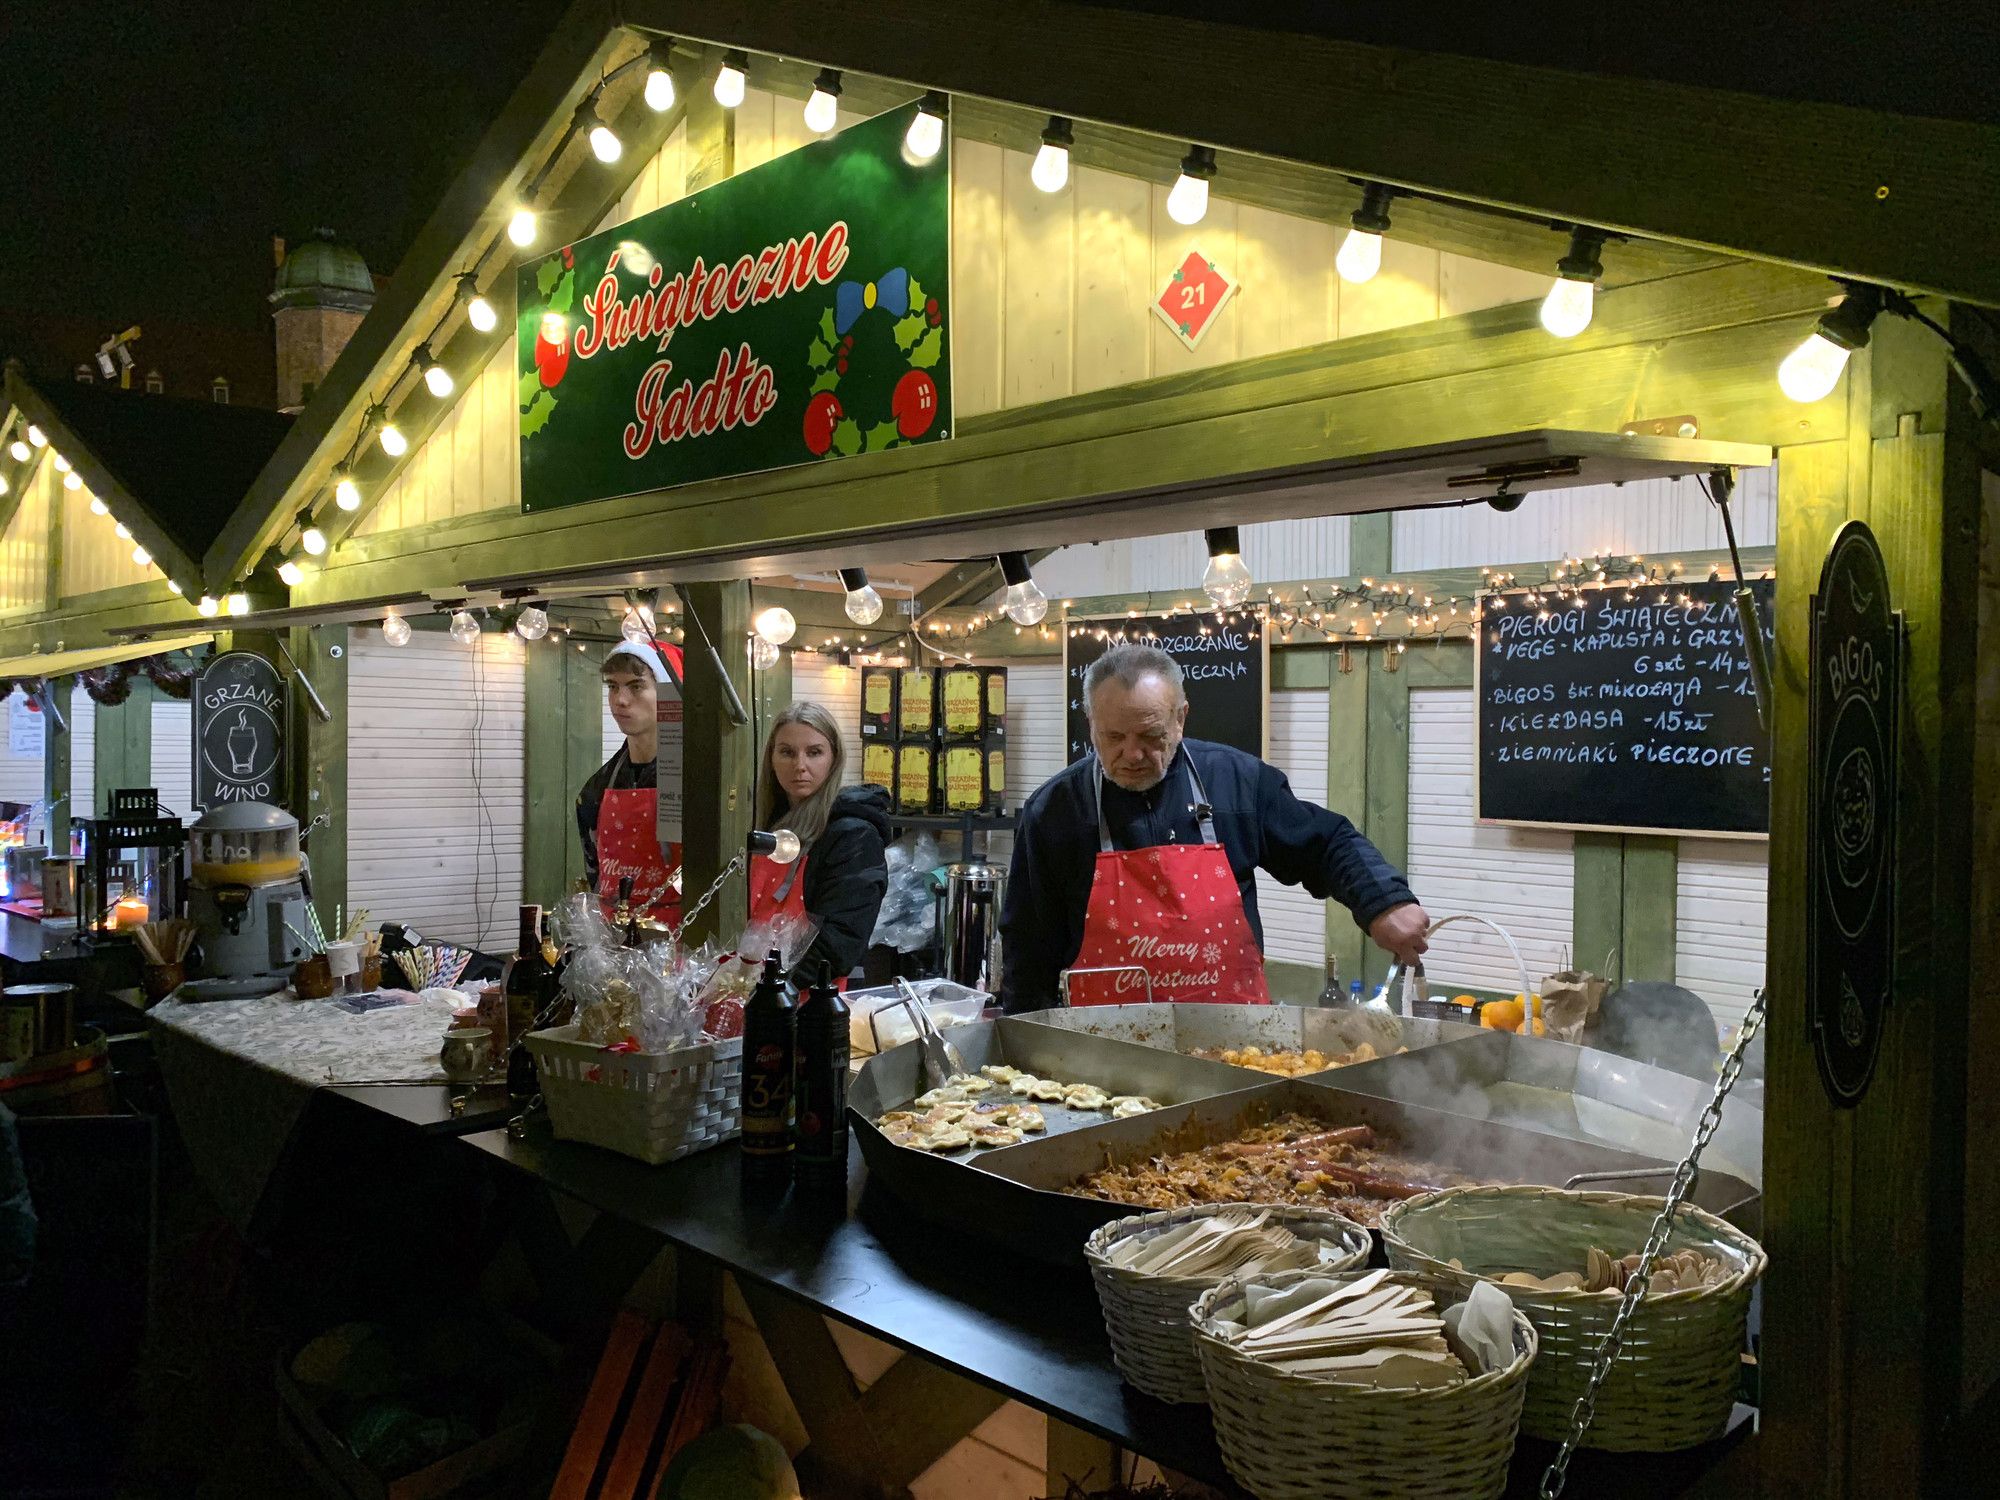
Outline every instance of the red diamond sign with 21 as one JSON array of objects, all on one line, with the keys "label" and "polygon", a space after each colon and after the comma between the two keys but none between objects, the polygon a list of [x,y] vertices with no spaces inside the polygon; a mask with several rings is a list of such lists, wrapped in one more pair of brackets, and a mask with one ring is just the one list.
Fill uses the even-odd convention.
[{"label": "red diamond sign with 21", "polygon": [[1165,288],[1152,306],[1190,351],[1196,347],[1207,329],[1236,290],[1236,282],[1197,250],[1191,250],[1178,268],[1173,271]]}]

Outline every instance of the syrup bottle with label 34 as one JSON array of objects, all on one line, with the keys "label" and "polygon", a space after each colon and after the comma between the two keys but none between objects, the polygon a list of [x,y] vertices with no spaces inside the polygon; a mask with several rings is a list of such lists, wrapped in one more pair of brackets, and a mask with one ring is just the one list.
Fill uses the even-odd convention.
[{"label": "syrup bottle with label 34", "polygon": [[742,1055],[741,1147],[746,1175],[788,1175],[793,1148],[792,1111],[795,1070],[795,1001],[787,986],[779,952],[773,950],[766,959],[763,974],[745,1007]]}]

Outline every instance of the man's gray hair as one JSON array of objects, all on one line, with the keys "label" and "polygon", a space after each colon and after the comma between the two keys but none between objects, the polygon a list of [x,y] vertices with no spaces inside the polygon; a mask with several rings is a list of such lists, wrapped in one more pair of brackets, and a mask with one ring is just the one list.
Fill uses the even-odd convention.
[{"label": "man's gray hair", "polygon": [[1186,701],[1182,667],[1169,653],[1155,646],[1134,642],[1125,642],[1112,647],[1087,668],[1084,680],[1084,705],[1087,719],[1092,716],[1095,693],[1105,682],[1115,680],[1128,689],[1136,688],[1142,678],[1156,675],[1169,685],[1176,706]]}]

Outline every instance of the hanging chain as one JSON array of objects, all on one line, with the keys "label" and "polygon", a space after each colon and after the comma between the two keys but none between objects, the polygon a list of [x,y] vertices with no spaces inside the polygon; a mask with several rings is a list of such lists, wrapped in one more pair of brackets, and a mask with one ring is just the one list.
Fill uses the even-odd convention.
[{"label": "hanging chain", "polygon": [[699,914],[715,899],[730,876],[745,866],[746,854],[737,852],[699,899],[684,914],[681,920],[681,930],[685,931]]},{"label": "hanging chain", "polygon": [[1594,1355],[1588,1381],[1573,1409],[1568,1434],[1544,1476],[1540,1492],[1541,1500],[1557,1500],[1564,1487],[1569,1462],[1594,1420],[1596,1398],[1619,1353],[1629,1324],[1646,1292],[1653,1265],[1663,1251],[1677,1213],[1697,1174],[1699,1160],[1720,1123],[1724,1101],[1737,1081],[1749,1045],[1765,1020],[1766,995],[1760,988],[1745,1017],[1735,1043],[1722,1068],[1713,1093],[1698,1122],[1688,1153],[1676,1169],[1661,1209],[1640,1253],[1640,1262],[1626,1283],[1622,1301]]}]

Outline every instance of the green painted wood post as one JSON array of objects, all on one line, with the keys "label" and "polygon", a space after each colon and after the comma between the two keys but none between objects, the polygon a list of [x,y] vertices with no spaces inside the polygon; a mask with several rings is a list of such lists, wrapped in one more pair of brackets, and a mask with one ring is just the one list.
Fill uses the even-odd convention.
[{"label": "green painted wood post", "polygon": [[566,849],[576,841],[572,810],[577,787],[571,784],[567,748],[570,715],[566,685],[571,659],[580,655],[564,643],[546,638],[529,645],[526,659],[524,746],[524,845],[522,853],[522,901],[552,907],[565,889]]},{"label": "green painted wood post", "polygon": [[1602,974],[1615,985],[1622,982],[1626,955],[1624,924],[1624,837],[1618,834],[1579,830],[1573,837],[1573,889],[1572,958],[1577,967]]},{"label": "green painted wood post", "polygon": [[93,815],[108,815],[113,790],[141,788],[151,785],[151,710],[153,684],[141,676],[130,683],[130,693],[121,704],[97,706],[93,752]]},{"label": "green painted wood post", "polygon": [[1380,581],[1391,572],[1393,551],[1393,514],[1383,513],[1352,516],[1350,523],[1349,544],[1349,573],[1358,576],[1371,576]]},{"label": "green painted wood post", "polygon": [[[1366,651],[1348,649],[1346,670],[1341,670],[1339,648],[1326,652],[1332,664],[1329,679],[1327,740],[1328,806],[1351,819],[1364,833],[1368,832],[1369,701],[1371,678]],[[1364,950],[1370,945],[1348,911],[1337,902],[1326,903],[1327,952],[1338,960],[1343,986],[1364,977]]]},{"label": "green painted wood post", "polygon": [[[54,723],[45,724],[44,779],[44,798],[47,805],[47,848],[52,855],[67,855],[70,847],[69,826],[73,816],[68,800],[71,791],[73,740],[69,730],[58,732]],[[66,725],[70,720],[74,677],[61,677],[47,681],[48,696],[59,706]],[[83,809],[78,815],[88,816],[90,809]]]},{"label": "green painted wood post", "polygon": [[[304,756],[294,758],[295,778],[303,784],[297,800],[307,822],[324,814],[329,820],[311,835],[310,850],[314,904],[330,937],[347,911],[350,831],[349,767],[349,673],[350,627],[343,625],[292,629],[288,647],[301,671],[310,679],[330,715],[324,723],[312,714],[302,691],[298,695]],[[378,914],[370,926],[376,926],[388,914]]]},{"label": "green painted wood post", "polygon": [[[694,902],[733,856],[743,850],[752,827],[756,741],[753,725],[732,725],[715,668],[692,622],[688,628],[685,740],[685,900]],[[750,621],[750,587],[745,581],[688,585],[687,598],[748,709],[750,690],[746,643]],[[747,884],[740,875],[732,879],[691,932],[695,939],[717,935],[727,942],[739,932],[747,914]]]},{"label": "green painted wood post", "polygon": [[[1408,866],[1409,769],[1409,675],[1401,670],[1388,671],[1388,649],[1373,647],[1356,655],[1357,671],[1364,656],[1369,677],[1367,722],[1365,819],[1359,825],[1384,856],[1401,870]],[[1369,994],[1386,978],[1391,957],[1371,941],[1364,940],[1361,977]]]},{"label": "green painted wood post", "polygon": [[575,805],[583,784],[605,761],[603,726],[605,695],[599,668],[610,643],[584,643],[587,649],[579,651],[568,645],[561,653],[562,721],[562,791],[563,825],[559,833],[561,891],[572,891],[585,872],[581,839],[575,823]]},{"label": "green painted wood post", "polygon": [[1672,981],[1675,977],[1677,946],[1677,882],[1678,840],[1668,837],[1626,835],[1624,841],[1621,893],[1621,928],[1624,943],[1623,980]]}]

